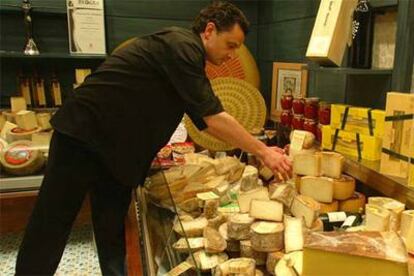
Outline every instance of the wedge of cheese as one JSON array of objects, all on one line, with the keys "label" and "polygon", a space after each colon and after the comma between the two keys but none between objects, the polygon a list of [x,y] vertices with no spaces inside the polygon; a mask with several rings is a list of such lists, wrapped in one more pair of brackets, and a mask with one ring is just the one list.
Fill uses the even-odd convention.
[{"label": "wedge of cheese", "polygon": [[226,241],[215,228],[207,227],[203,230],[204,243],[204,247],[206,252],[209,253],[219,253],[224,251],[227,247],[227,243]]},{"label": "wedge of cheese", "polygon": [[204,228],[207,226],[208,222],[207,218],[201,217],[191,221],[182,221],[181,223],[177,221],[174,225],[173,227],[174,231],[178,233],[179,235],[184,236],[184,232],[185,233],[187,237],[198,237],[202,236]]},{"label": "wedge of cheese", "polygon": [[375,276],[380,275],[384,276],[393,275],[408,275],[407,260],[407,255],[401,238],[394,232],[315,232],[309,234],[306,239],[304,247],[303,264],[303,275],[344,275],[362,275]]},{"label": "wedge of cheese", "polygon": [[298,154],[294,156],[293,161],[293,173],[298,174],[296,175],[316,176],[320,176],[321,174],[321,154],[317,153],[313,154]]},{"label": "wedge of cheese", "polygon": [[303,217],[305,222],[306,227],[311,228],[313,224],[313,223],[318,216],[319,214],[320,207],[319,203],[310,197],[305,196],[301,195],[297,195],[293,201],[291,209],[291,213],[296,217],[301,218]]},{"label": "wedge of cheese", "polygon": [[279,185],[274,185],[275,187],[273,192],[270,197],[273,200],[279,201],[279,202],[283,203],[285,207],[290,208],[293,201],[293,200],[297,194],[297,192],[295,188],[292,184],[277,184]]},{"label": "wedge of cheese", "polygon": [[301,250],[303,249],[304,239],[304,235],[303,218],[299,218],[287,216],[284,216],[284,222],[285,230],[284,234],[285,252],[288,253],[292,251],[296,251]]},{"label": "wedge of cheese", "polygon": [[280,222],[283,218],[283,204],[279,202],[271,200],[260,200],[254,199],[251,201],[250,212],[250,217],[257,219]]},{"label": "wedge of cheese", "polygon": [[241,193],[239,194],[238,201],[241,214],[242,213],[248,213],[250,209],[250,206],[251,200],[256,199],[268,200],[269,199],[269,195],[267,187],[259,187],[261,188],[254,189],[250,191]]},{"label": "wedge of cheese", "polygon": [[185,253],[190,251],[193,252],[197,251],[204,248],[204,238],[202,237],[199,237],[195,238],[188,238],[188,243],[187,240],[184,238],[180,238],[178,241],[173,244],[173,248],[178,252],[181,253]]},{"label": "wedge of cheese", "polygon": [[[208,253],[203,250],[201,250],[194,253],[193,252],[193,257],[191,255],[187,258],[187,262],[191,264],[194,267],[196,267],[201,270],[206,272],[209,271],[214,268],[218,265],[222,263],[227,261],[229,258],[227,254],[225,253],[212,254]],[[194,256],[195,262],[196,260],[197,265],[194,264],[193,258]]]},{"label": "wedge of cheese", "polygon": [[394,199],[385,197],[369,197],[368,200],[368,204],[373,205],[379,206],[384,208],[390,212],[389,230],[392,231],[398,231],[400,228],[401,214],[405,209],[405,204],[402,203]]},{"label": "wedge of cheese", "polygon": [[321,172],[323,176],[334,178],[340,178],[342,174],[343,168],[344,158],[341,154],[334,152],[322,152],[321,165]]},{"label": "wedge of cheese", "polygon": [[354,212],[362,212],[360,211],[365,209],[364,208],[366,202],[366,198],[364,194],[355,191],[351,198],[339,202],[339,211]]},{"label": "wedge of cheese", "polygon": [[271,222],[260,221],[252,224],[251,227],[251,239],[252,248],[257,251],[262,252],[269,252],[278,251],[283,249],[284,231],[284,227],[283,223]]},{"label": "wedge of cheese", "polygon": [[355,189],[355,179],[352,177],[346,175],[342,175],[340,178],[334,179],[333,180],[334,186],[333,184],[334,190],[333,198],[337,200],[345,200],[351,198],[354,193]]},{"label": "wedge of cheese", "polygon": [[375,205],[370,204],[366,204],[365,206],[366,222],[366,230],[369,231],[388,231],[389,227],[390,217],[390,211],[382,207]]},{"label": "wedge of cheese", "polygon": [[219,265],[216,269],[214,273],[214,276],[225,276],[236,275],[255,276],[256,265],[254,259],[250,258],[233,258]]},{"label": "wedge of cheese", "polygon": [[333,178],[322,177],[306,176],[301,178],[300,194],[308,196],[320,202],[329,203],[333,201]]}]

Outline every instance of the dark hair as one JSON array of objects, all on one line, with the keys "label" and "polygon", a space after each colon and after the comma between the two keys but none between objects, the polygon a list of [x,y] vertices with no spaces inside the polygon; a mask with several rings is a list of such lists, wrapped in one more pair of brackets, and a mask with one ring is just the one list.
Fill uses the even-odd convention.
[{"label": "dark hair", "polygon": [[218,32],[229,31],[236,23],[239,24],[245,35],[248,33],[249,26],[250,24],[245,16],[241,10],[231,3],[225,2],[216,1],[202,9],[199,14],[195,19],[193,23],[192,30],[197,33],[201,33],[205,30],[207,23],[212,22],[214,23],[216,27]]}]

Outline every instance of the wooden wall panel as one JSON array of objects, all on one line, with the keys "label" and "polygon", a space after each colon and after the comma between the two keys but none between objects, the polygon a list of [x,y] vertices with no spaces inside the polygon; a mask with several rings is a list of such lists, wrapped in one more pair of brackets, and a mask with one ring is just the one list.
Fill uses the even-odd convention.
[{"label": "wooden wall panel", "polygon": [[315,17],[319,6],[320,0],[272,0],[270,1],[258,1],[259,24],[263,24],[275,22],[279,22],[289,20],[296,20],[302,18]]}]

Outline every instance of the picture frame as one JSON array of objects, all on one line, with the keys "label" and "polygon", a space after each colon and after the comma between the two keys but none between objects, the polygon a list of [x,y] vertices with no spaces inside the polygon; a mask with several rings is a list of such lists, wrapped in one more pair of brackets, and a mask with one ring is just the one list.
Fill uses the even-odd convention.
[{"label": "picture frame", "polygon": [[307,64],[299,63],[291,63],[273,62],[272,85],[271,106],[270,115],[270,119],[279,123],[280,119],[280,115],[282,111],[280,101],[283,95],[289,94],[293,96],[293,98],[300,97],[306,98],[307,92],[308,69]]}]

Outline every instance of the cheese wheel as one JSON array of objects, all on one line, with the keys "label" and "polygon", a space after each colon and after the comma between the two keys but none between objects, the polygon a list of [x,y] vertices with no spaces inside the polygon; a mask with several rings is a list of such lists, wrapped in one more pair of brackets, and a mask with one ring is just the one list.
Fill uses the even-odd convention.
[{"label": "cheese wheel", "polygon": [[294,156],[293,161],[293,173],[298,174],[296,175],[316,176],[320,176],[321,174],[321,155],[320,153],[317,153],[313,154],[298,154]]},{"label": "cheese wheel", "polygon": [[301,184],[300,193],[305,196],[308,196],[312,198],[317,201],[327,203],[331,203],[333,199],[333,178],[323,177],[305,176],[301,178]]},{"label": "cheese wheel", "polygon": [[284,227],[283,223],[260,221],[262,222],[256,222],[251,225],[251,240],[252,248],[257,251],[262,252],[269,252],[278,251],[283,249],[284,231]]},{"label": "cheese wheel", "polygon": [[321,214],[324,213],[334,212],[338,211],[339,207],[339,201],[335,200],[331,203],[325,203],[319,202],[320,206],[320,212]]},{"label": "cheese wheel", "polygon": [[226,241],[220,234],[216,229],[210,227],[206,227],[203,232],[204,242],[204,247],[206,252],[209,253],[218,253],[222,252],[227,248],[227,244]]},{"label": "cheese wheel", "polygon": [[266,269],[270,274],[275,275],[275,268],[278,262],[282,259],[285,254],[281,251],[275,251],[277,252],[272,252],[268,253],[266,264]]},{"label": "cheese wheel", "polygon": [[247,214],[233,214],[235,215],[231,216],[228,222],[228,237],[231,239],[240,240],[244,240],[249,238],[250,236],[250,227],[254,221],[254,218],[252,218]]},{"label": "cheese wheel", "polygon": [[338,179],[334,179],[333,182],[334,191],[333,198],[339,200],[345,200],[351,198],[354,193],[355,189],[355,180],[352,176],[342,175],[342,177]]},{"label": "cheese wheel", "polygon": [[204,251],[205,250],[201,250],[194,253],[193,252],[193,256],[197,264],[196,266],[191,255],[188,257],[186,261],[195,268],[196,267],[203,271],[207,272],[214,268],[220,264],[225,262],[227,261],[229,257],[226,253],[210,254]]},{"label": "cheese wheel", "polygon": [[287,216],[284,216],[284,223],[285,229],[284,236],[285,252],[288,253],[294,251],[301,250],[303,249],[304,239],[304,235],[303,218],[299,218]]},{"label": "cheese wheel", "polygon": [[[175,232],[182,236],[184,236],[184,232],[187,237],[197,237],[202,236],[204,228],[207,226],[208,222],[207,218],[202,217],[191,221],[182,221],[181,224],[177,221],[174,225],[173,228]],[[181,226],[182,223],[182,228]]]},{"label": "cheese wheel", "polygon": [[332,152],[325,152],[327,151],[320,153],[322,154],[321,159],[321,172],[323,176],[334,178],[340,178],[342,174],[344,159],[344,158],[340,153]]},{"label": "cheese wheel", "polygon": [[280,276],[278,275],[289,276],[295,276],[302,275],[303,267],[303,251],[296,251],[284,255],[284,256],[277,264],[275,268],[275,275]]},{"label": "cheese wheel", "polygon": [[256,251],[252,248],[251,241],[249,240],[242,240],[244,241],[240,241],[240,256],[243,257],[255,259],[256,265],[264,265],[266,262],[267,254],[266,252],[262,252]]},{"label": "cheese wheel", "polygon": [[366,198],[364,194],[358,192],[354,192],[353,196],[350,198],[346,200],[342,201],[339,202],[339,211],[354,212],[359,212],[364,209]]},{"label": "cheese wheel", "polygon": [[8,141],[30,140],[32,139],[32,134],[36,133],[41,131],[41,128],[37,127],[33,129],[27,130],[17,127],[12,129],[11,129],[7,132],[6,136]]},{"label": "cheese wheel", "polygon": [[292,203],[291,212],[295,217],[300,217],[298,218],[304,217],[305,224],[308,228],[312,227],[313,223],[318,216],[319,214],[320,207],[319,203],[310,197],[308,197],[303,195],[299,195],[297,196],[296,196]]},{"label": "cheese wheel", "polygon": [[181,238],[176,242],[173,244],[173,248],[178,252],[181,253],[185,253],[190,251],[193,252],[200,250],[204,248],[204,238],[202,237],[199,237],[195,238],[188,238],[188,243],[187,240],[185,238]]},{"label": "cheese wheel", "polygon": [[10,144],[0,153],[0,161],[3,167],[4,171],[10,174],[22,176],[23,175],[29,175],[38,172],[43,166],[45,162],[44,156],[39,150],[35,149],[34,145],[31,141],[21,140],[22,141],[17,141]]}]

